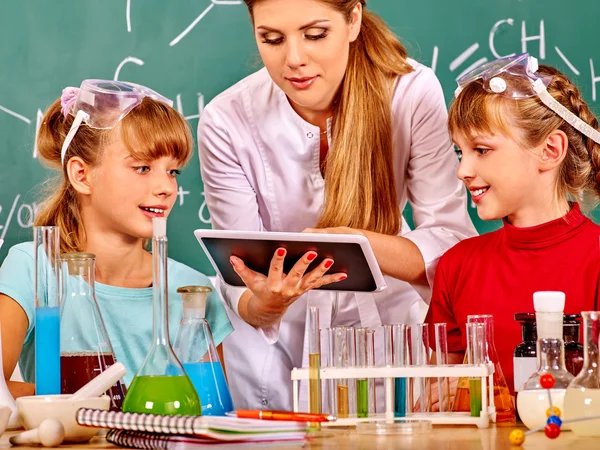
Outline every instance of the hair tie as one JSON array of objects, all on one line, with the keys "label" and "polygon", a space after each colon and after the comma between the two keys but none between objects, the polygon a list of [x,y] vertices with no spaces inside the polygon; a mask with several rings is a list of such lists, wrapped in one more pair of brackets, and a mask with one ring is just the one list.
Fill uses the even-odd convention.
[{"label": "hair tie", "polygon": [[75,87],[67,87],[63,89],[61,97],[61,107],[62,113],[65,118],[69,115],[74,104],[77,98],[79,92],[79,88]]}]

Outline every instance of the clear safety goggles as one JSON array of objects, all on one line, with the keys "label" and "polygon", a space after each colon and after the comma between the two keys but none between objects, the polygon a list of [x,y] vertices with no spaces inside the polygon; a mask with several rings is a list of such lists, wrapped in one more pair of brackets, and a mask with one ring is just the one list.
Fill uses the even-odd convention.
[{"label": "clear safety goggles", "polygon": [[166,104],[172,108],[173,102],[155,91],[146,87],[134,83],[118,81],[89,79],[82,82],[74,102],[69,112],[75,118],[62,146],[61,159],[63,166],[66,152],[82,122],[93,128],[100,129],[110,129],[115,127],[128,113],[142,102],[144,98],[148,97]]},{"label": "clear safety goggles", "polygon": [[600,145],[600,132],[590,126],[561,104],[547,91],[547,86],[552,82],[552,77],[538,74],[538,62],[536,58],[531,56],[527,52],[518,55],[502,58],[485,64],[465,74],[457,80],[458,86],[454,93],[457,98],[464,88],[473,81],[481,80],[483,87],[486,91],[514,99],[523,99],[537,96],[550,109],[580,132]]}]

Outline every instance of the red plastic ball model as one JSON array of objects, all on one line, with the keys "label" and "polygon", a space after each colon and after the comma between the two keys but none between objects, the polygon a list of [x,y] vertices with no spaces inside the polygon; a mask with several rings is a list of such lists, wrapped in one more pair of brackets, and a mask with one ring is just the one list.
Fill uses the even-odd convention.
[{"label": "red plastic ball model", "polygon": [[546,389],[550,389],[554,387],[555,381],[554,377],[550,374],[546,373],[548,374],[543,374],[540,378],[540,384],[542,388]]},{"label": "red plastic ball model", "polygon": [[560,427],[553,423],[549,423],[544,429],[545,434],[548,438],[553,439],[557,438],[560,434]]}]

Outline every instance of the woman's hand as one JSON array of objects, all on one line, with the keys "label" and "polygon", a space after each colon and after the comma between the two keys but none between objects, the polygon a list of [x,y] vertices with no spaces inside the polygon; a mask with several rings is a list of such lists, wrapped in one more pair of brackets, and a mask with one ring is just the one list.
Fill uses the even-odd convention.
[{"label": "woman's hand", "polygon": [[240,258],[231,255],[230,261],[235,271],[253,294],[241,297],[238,309],[241,317],[250,324],[256,327],[264,327],[276,323],[294,301],[307,291],[332,283],[344,280],[348,276],[343,273],[325,275],[327,271],[335,262],[329,258],[324,259],[317,267],[306,273],[307,268],[317,256],[317,252],[311,251],[306,253],[297,261],[287,275],[283,271],[286,252],[285,248],[279,248],[275,253],[271,261],[268,276],[263,275],[248,268]]}]

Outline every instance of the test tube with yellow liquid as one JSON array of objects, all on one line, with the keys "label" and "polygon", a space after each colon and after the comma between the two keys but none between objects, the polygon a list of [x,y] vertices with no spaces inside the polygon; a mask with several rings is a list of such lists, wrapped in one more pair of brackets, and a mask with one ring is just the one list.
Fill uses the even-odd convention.
[{"label": "test tube with yellow liquid", "polygon": [[[334,327],[334,342],[333,353],[335,360],[335,368],[348,368],[348,362],[347,330],[346,327]],[[349,415],[349,388],[347,379],[338,379],[336,388],[337,408],[337,416],[340,418],[347,418]]]},{"label": "test tube with yellow liquid", "polygon": [[[311,413],[321,414],[321,391],[320,368],[320,333],[318,307],[310,307],[309,310],[309,409]],[[311,423],[309,427],[316,429],[320,429],[320,423]]]},{"label": "test tube with yellow liquid", "polygon": [[[467,356],[468,364],[474,365],[483,364],[485,361],[486,327],[486,323],[466,323],[467,341]],[[479,417],[482,409],[482,393],[481,378],[469,378],[470,413],[471,417]]]}]

